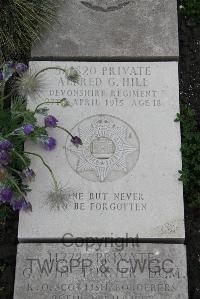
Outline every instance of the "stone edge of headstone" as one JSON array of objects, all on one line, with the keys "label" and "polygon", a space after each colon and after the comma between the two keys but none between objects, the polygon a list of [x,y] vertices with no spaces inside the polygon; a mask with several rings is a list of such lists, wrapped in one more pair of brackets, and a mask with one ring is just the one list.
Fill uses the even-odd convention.
[{"label": "stone edge of headstone", "polygon": [[179,49],[177,49],[177,53],[173,55],[169,56],[158,55],[154,56],[143,56],[135,55],[131,56],[123,55],[118,56],[112,55],[114,56],[94,56],[83,56],[77,55],[79,56],[67,55],[60,56],[54,55],[56,56],[35,55],[31,55],[29,58],[30,61],[70,61],[101,62],[152,62],[162,62],[179,61]]}]

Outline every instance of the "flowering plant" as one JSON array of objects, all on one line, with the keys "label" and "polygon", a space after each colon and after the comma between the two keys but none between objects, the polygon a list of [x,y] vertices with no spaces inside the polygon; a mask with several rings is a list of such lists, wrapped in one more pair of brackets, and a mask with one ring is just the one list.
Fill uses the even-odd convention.
[{"label": "flowering plant", "polygon": [[[57,128],[62,130],[71,136],[71,142],[77,147],[83,144],[81,140],[78,136],[73,136],[67,129],[60,126],[58,120],[55,116],[48,114],[48,104],[57,104],[64,106],[69,106],[68,100],[64,98],[56,101],[40,103],[34,110],[26,109],[26,95],[32,96],[42,88],[42,83],[39,75],[43,72],[50,69],[59,69],[56,67],[52,67],[42,70],[35,74],[31,74],[26,65],[22,63],[7,62],[0,66],[0,209],[10,206],[15,211],[23,210],[28,211],[32,210],[31,204],[26,199],[27,192],[31,191],[29,187],[28,183],[35,178],[35,171],[30,168],[30,159],[31,155],[37,156],[48,169],[54,184],[54,192],[50,193],[50,198],[56,200],[62,192],[53,172],[50,167],[45,161],[42,156],[32,152],[26,152],[24,149],[24,142],[28,140],[36,142],[47,151],[54,150],[57,144],[56,139],[48,135],[47,128]],[[76,83],[79,77],[77,72],[72,68],[68,70],[58,68],[63,71],[68,79]],[[43,126],[39,125],[37,119],[38,114],[43,115]]]}]

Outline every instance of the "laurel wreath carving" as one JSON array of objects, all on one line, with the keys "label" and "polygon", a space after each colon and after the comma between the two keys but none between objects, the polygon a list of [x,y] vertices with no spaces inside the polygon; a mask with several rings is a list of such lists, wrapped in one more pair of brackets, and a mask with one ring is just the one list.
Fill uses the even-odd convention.
[{"label": "laurel wreath carving", "polygon": [[115,11],[121,9],[125,7],[129,4],[130,4],[131,1],[126,1],[117,5],[107,6],[109,7],[104,7],[97,5],[91,3],[87,1],[81,1],[82,4],[88,8],[89,8],[96,11],[107,12]]}]

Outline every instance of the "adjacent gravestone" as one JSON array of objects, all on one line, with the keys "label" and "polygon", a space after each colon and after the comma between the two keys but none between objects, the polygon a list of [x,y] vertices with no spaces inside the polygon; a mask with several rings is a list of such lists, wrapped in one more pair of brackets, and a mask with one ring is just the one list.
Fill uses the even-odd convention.
[{"label": "adjacent gravestone", "polygon": [[14,299],[90,299],[94,298],[109,299],[167,299],[188,298],[185,245],[156,244],[96,243],[78,244],[22,244],[18,246],[18,250]]},{"label": "adjacent gravestone", "polygon": [[[52,181],[48,171],[37,157],[32,157],[32,167],[37,173],[36,180],[31,184],[32,192],[27,196],[33,207],[32,214],[20,213],[18,240],[58,240],[64,238],[91,237],[96,238],[113,237],[151,239],[165,239],[184,240],[184,221],[182,184],[178,179],[178,171],[181,167],[180,140],[180,124],[173,122],[179,109],[178,80],[178,66],[176,62],[137,62],[133,63],[83,62],[31,62],[31,69],[36,71],[49,67],[55,67],[68,68],[72,66],[80,72],[80,80],[77,85],[66,79],[64,73],[58,70],[49,70],[43,73],[45,85],[44,92],[34,100],[30,99],[28,104],[32,109],[44,101],[54,102],[59,99],[66,98],[70,103],[70,107],[64,107],[54,104],[48,104],[49,112],[59,119],[59,125],[68,129],[73,135],[80,136],[84,145],[77,147],[71,143],[71,137],[59,129],[49,129],[50,135],[57,138],[58,147],[53,151],[47,153],[40,145],[30,144],[25,145],[27,150],[40,154],[49,165],[63,187],[58,196],[52,191]],[[52,208],[56,200],[60,200],[60,209]]]},{"label": "adjacent gravestone", "polygon": [[58,22],[50,27],[49,31],[45,33],[43,39],[33,47],[32,53],[32,57],[43,61],[42,57],[52,57],[52,60],[66,58],[115,58],[130,59],[138,57],[150,58],[163,57],[169,57],[178,58],[178,37],[177,14],[177,0],[144,0],[140,1],[132,0],[69,0],[63,2],[58,11]]}]

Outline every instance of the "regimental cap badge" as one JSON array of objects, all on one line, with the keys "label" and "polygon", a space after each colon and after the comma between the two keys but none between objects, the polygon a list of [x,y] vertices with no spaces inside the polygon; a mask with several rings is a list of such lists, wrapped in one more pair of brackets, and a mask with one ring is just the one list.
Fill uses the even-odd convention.
[{"label": "regimental cap badge", "polygon": [[113,141],[106,137],[100,137],[92,141],[90,150],[92,155],[96,158],[99,159],[109,159],[115,152],[115,146],[113,142]]}]

